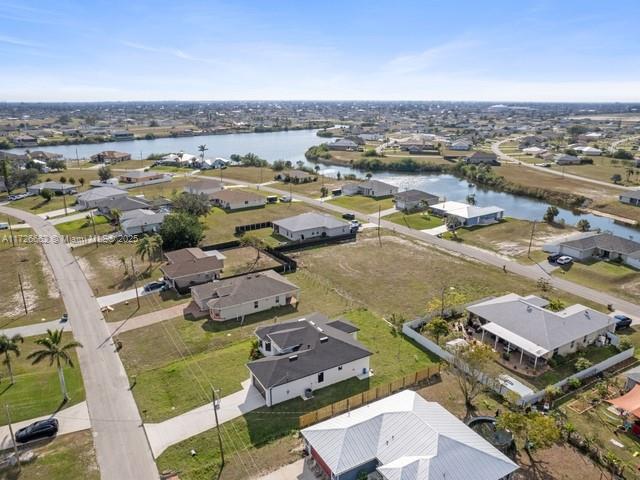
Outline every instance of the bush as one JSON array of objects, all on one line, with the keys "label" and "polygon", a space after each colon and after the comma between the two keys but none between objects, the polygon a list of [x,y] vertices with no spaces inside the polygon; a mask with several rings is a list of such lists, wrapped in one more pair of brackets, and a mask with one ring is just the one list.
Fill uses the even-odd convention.
[{"label": "bush", "polygon": [[40,194],[43,199],[48,202],[52,199],[54,194],[52,190],[46,188],[42,190]]},{"label": "bush", "polygon": [[576,389],[580,387],[581,383],[582,383],[580,379],[575,377],[573,377],[569,379],[567,383],[568,385],[571,389]]},{"label": "bush", "polygon": [[575,362],[574,366],[576,370],[577,371],[581,371],[586,369],[592,366],[592,362],[587,359],[583,357],[579,357]]}]

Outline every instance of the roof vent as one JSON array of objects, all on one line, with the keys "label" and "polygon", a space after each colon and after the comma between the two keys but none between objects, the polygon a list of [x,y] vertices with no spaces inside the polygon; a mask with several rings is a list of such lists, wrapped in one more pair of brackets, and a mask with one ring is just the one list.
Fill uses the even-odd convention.
[{"label": "roof vent", "polygon": [[298,355],[292,355],[288,357],[290,362],[296,361],[298,357]]},{"label": "roof vent", "polygon": [[527,305],[527,312],[531,313],[530,312],[532,311],[532,307],[529,305]]},{"label": "roof vent", "polygon": [[320,338],[320,342],[323,343],[324,343],[328,342],[329,338],[326,336],[324,336]]}]

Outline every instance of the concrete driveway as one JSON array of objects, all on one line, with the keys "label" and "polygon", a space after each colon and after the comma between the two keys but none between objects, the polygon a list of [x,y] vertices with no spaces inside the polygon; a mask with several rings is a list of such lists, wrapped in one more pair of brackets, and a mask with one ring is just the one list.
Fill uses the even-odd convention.
[{"label": "concrete driveway", "polygon": [[[155,458],[159,456],[166,448],[205,431],[215,427],[215,417],[212,403],[208,403],[200,407],[160,423],[146,423],[144,427]],[[242,383],[243,389],[238,392],[221,398],[218,412],[219,424],[224,423],[265,405],[265,400],[251,384],[249,378]]]},{"label": "concrete driveway", "polygon": [[275,471],[265,475],[264,476],[254,477],[255,480],[317,480],[317,477],[310,471],[303,458],[299,460]]}]

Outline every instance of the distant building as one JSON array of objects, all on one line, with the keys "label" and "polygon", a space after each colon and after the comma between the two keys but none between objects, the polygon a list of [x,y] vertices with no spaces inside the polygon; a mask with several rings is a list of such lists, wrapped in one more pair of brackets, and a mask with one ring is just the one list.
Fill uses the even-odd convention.
[{"label": "distant building", "polygon": [[111,135],[112,139],[115,141],[128,141],[133,140],[135,139],[134,134],[128,131],[114,131]]},{"label": "distant building", "polygon": [[333,142],[327,144],[329,150],[342,151],[356,151],[360,148],[358,144],[352,140],[348,139],[338,139]]},{"label": "distant building", "polygon": [[12,141],[16,147],[32,147],[38,145],[37,139],[29,135],[20,135],[13,138],[12,137]]},{"label": "distant building", "polygon": [[195,181],[191,181],[186,184],[183,191],[193,194],[203,194],[209,196],[218,192],[222,191],[224,187],[223,183],[217,180],[211,179],[202,179]]},{"label": "distant building", "polygon": [[636,206],[640,206],[640,190],[636,190],[632,191],[630,190],[624,192],[619,195],[620,202],[631,205]]},{"label": "distant building", "polygon": [[322,214],[314,212],[309,212],[272,222],[274,233],[278,234],[292,241],[301,241],[310,240],[316,238],[333,237],[345,235],[351,233],[351,227],[349,223],[329,214]]},{"label": "distant building", "polygon": [[619,260],[626,264],[635,268],[640,268],[640,243],[626,238],[607,233],[588,232],[567,239],[563,241],[543,246],[545,251],[567,255],[577,260],[587,260],[592,258],[596,258],[606,260]]},{"label": "distant building", "polygon": [[279,180],[285,182],[290,182],[295,184],[304,183],[308,183],[317,180],[317,176],[308,172],[300,170],[282,170],[284,171],[277,172],[275,176],[275,180]]},{"label": "distant building", "polygon": [[471,146],[470,142],[466,140],[456,140],[449,145],[449,149],[451,150],[460,151],[465,151],[470,150]]},{"label": "distant building", "polygon": [[226,210],[236,210],[250,208],[263,207],[266,203],[266,198],[260,195],[238,189],[226,189],[224,190],[210,194],[209,197],[212,203],[217,206]]},{"label": "distant building", "polygon": [[500,163],[498,162],[496,154],[489,152],[476,151],[471,155],[465,158],[465,163],[475,165],[483,164],[488,165],[500,165]]},{"label": "distant building", "polygon": [[392,185],[387,183],[376,180],[370,180],[362,183],[347,183],[342,186],[342,194],[347,195],[355,195],[357,194],[370,197],[377,198],[391,196],[398,192],[398,187]]},{"label": "distant building", "polygon": [[125,212],[122,213],[119,220],[120,227],[123,233],[127,235],[145,234],[158,232],[166,216],[166,213],[157,212],[147,209],[138,209]]},{"label": "distant building", "polygon": [[107,186],[91,189],[78,195],[77,198],[77,205],[78,209],[83,210],[107,206],[115,199],[121,197],[125,197],[128,195],[126,191],[120,189]]},{"label": "distant building", "polygon": [[394,195],[395,205],[397,210],[410,212],[424,210],[430,206],[436,204],[440,201],[438,196],[430,194],[421,190],[411,189],[403,192],[399,192]]},{"label": "distant building", "polygon": [[555,155],[554,160],[557,165],[577,165],[581,164],[581,159],[576,156],[565,154],[559,154]]},{"label": "distant building", "polygon": [[93,163],[98,163],[111,164],[130,160],[131,156],[129,153],[110,150],[109,151],[105,151],[95,154],[90,157],[90,161]]},{"label": "distant building", "polygon": [[465,227],[477,225],[484,225],[494,223],[499,221],[503,218],[504,210],[498,206],[480,207],[460,202],[451,201],[448,201],[431,206],[431,210],[433,214],[446,218],[455,218],[461,226]]},{"label": "distant building", "polygon": [[65,194],[65,195],[78,193],[75,185],[63,183],[55,181],[49,181],[29,186],[27,189],[28,192],[36,195],[40,195],[43,190],[49,190],[56,194]]},{"label": "distant building", "polygon": [[161,180],[165,178],[166,174],[159,172],[147,171],[132,170],[128,171],[119,173],[118,178],[120,182],[131,184],[148,182],[150,181]]}]

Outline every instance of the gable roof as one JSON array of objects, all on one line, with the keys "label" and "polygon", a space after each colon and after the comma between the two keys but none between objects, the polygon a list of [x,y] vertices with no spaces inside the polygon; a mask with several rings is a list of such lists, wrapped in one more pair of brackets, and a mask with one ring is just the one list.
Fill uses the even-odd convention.
[{"label": "gable roof", "polygon": [[104,206],[110,210],[120,210],[121,212],[125,212],[138,209],[142,209],[147,208],[151,206],[150,202],[142,198],[137,197],[125,196],[121,196],[114,198],[108,205]]},{"label": "gable roof", "polygon": [[466,480],[497,480],[516,470],[518,466],[466,425],[436,402],[428,402],[415,392],[406,390],[302,430],[301,433],[335,475],[350,471],[367,462],[376,459],[382,464],[377,469],[389,480]]},{"label": "gable roof", "polygon": [[219,258],[215,253],[210,255],[198,248],[186,248],[164,253],[169,263],[160,267],[163,274],[170,278],[178,278],[184,276],[213,271],[221,270],[224,264],[223,260]]},{"label": "gable roof", "polygon": [[631,191],[627,191],[619,195],[620,198],[625,198],[640,199],[640,190],[633,190]]},{"label": "gable roof", "polygon": [[372,189],[374,190],[379,188],[388,189],[394,189],[397,191],[398,188],[388,183],[373,179],[372,179],[359,184],[359,188],[364,189]]},{"label": "gable roof", "polygon": [[318,313],[314,313],[296,320],[290,321],[258,328],[255,333],[259,338],[274,343],[281,349],[289,349],[290,353],[265,357],[247,364],[251,372],[265,388],[269,388],[280,385],[324,371],[371,355],[371,353],[348,333],[334,327],[326,316]]},{"label": "gable roof", "polygon": [[249,192],[243,190],[235,189],[226,189],[210,194],[210,199],[215,200],[219,200],[225,202],[248,201],[255,201],[262,200],[266,202],[266,199],[260,195]]},{"label": "gable roof", "polygon": [[468,306],[467,310],[490,323],[483,325],[484,329],[510,341],[515,345],[537,356],[541,356],[557,348],[607,327],[615,323],[614,319],[602,313],[579,304],[572,305],[558,312],[554,312],[543,307],[549,303],[537,296],[522,297],[516,294],[512,293],[503,296],[491,299]]},{"label": "gable roof", "polygon": [[350,225],[348,223],[329,214],[322,214],[315,212],[307,212],[295,216],[273,221],[272,224],[290,231],[299,231],[317,228],[326,228],[328,229],[337,228]]},{"label": "gable roof", "polygon": [[90,189],[89,190],[78,195],[76,199],[85,201],[92,200],[103,199],[115,196],[128,196],[127,192],[121,189],[116,188],[107,186],[103,186]]},{"label": "gable roof", "polygon": [[195,194],[200,193],[210,193],[220,191],[224,189],[223,183],[217,180],[211,179],[202,179],[194,182],[190,182],[184,187],[184,191]]},{"label": "gable roof", "polygon": [[467,219],[472,218],[499,213],[505,211],[501,208],[496,206],[481,207],[460,202],[451,201],[448,201],[432,205],[432,209],[444,211],[447,215],[448,214]]},{"label": "gable roof", "polygon": [[267,270],[262,272],[249,274],[236,277],[219,280],[201,285],[192,287],[191,291],[206,302],[209,308],[224,308],[238,305],[244,303],[287,293],[300,288],[273,270]]},{"label": "gable roof", "polygon": [[166,215],[165,213],[157,213],[151,210],[145,209],[135,209],[123,213],[120,219],[120,225],[124,230],[134,227],[143,227],[147,225],[157,225],[162,223]]}]

